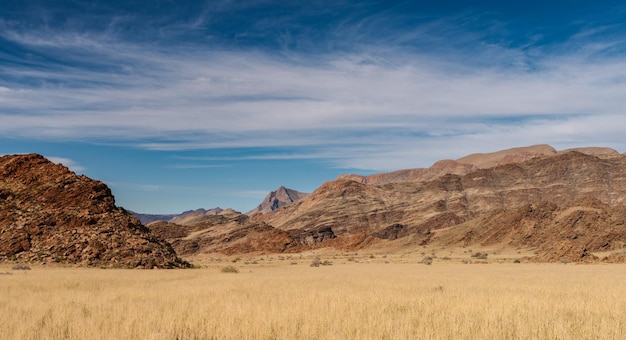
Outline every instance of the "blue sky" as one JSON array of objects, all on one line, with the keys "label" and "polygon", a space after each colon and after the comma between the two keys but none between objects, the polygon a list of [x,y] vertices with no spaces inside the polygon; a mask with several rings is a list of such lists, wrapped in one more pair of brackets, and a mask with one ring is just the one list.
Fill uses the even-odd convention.
[{"label": "blue sky", "polygon": [[214,1],[82,1],[2,0],[0,4],[0,154],[37,152],[110,185],[120,206],[140,212],[173,213],[195,208],[230,207],[242,211],[250,210],[270,191],[281,185],[307,192],[342,173],[366,174],[404,168],[427,167],[437,160],[545,142],[559,149],[583,146],[608,146],[626,152],[626,6],[620,1]]}]

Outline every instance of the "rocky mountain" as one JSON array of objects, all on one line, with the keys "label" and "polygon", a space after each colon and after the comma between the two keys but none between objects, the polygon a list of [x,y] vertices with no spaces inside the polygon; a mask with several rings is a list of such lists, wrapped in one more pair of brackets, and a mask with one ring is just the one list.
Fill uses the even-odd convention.
[{"label": "rocky mountain", "polygon": [[[307,197],[272,213],[247,216],[236,213],[196,223],[196,229],[184,231],[184,236],[169,239],[177,247],[199,241],[196,246],[185,246],[191,253],[195,251],[233,253],[259,251],[289,252],[322,247],[349,250],[388,245],[392,247],[400,239],[404,245],[483,246],[522,247],[535,250],[534,261],[623,261],[626,237],[626,156],[606,147],[558,151],[548,146],[541,145],[525,148],[517,148],[489,154],[475,154],[460,159],[437,162],[431,168],[407,170],[370,176],[341,176],[336,180],[325,183]],[[592,254],[599,252],[616,254],[601,259]],[[270,248],[263,240],[272,240]]]},{"label": "rocky mountain", "polygon": [[252,210],[246,213],[250,215],[257,213],[261,213],[265,214],[273,212],[279,209],[290,205],[304,198],[310,194],[304,193],[291,189],[286,188],[282,186],[275,191],[270,192],[265,198],[262,203]]},{"label": "rocky mountain", "polygon": [[519,163],[536,157],[549,156],[572,151],[576,151],[591,155],[615,155],[619,153],[613,149],[607,148],[593,147],[570,149],[559,152],[549,145],[541,144],[532,146],[515,148],[498,151],[490,153],[479,153],[470,155],[454,160],[442,160],[435,163],[429,168],[421,168],[401,170],[365,176],[356,175],[352,174],[348,175],[341,175],[338,179],[347,179],[366,184],[380,185],[382,184],[421,181],[428,181],[447,174],[464,175],[479,169],[484,169],[506,164]]},{"label": "rocky mountain", "polygon": [[0,260],[74,264],[82,266],[143,268],[173,268],[189,266],[186,262],[177,257],[171,245],[142,225],[139,220],[123,209],[117,207],[111,191],[104,183],[82,176],[78,176],[63,166],[55,164],[36,154],[0,156]]},{"label": "rocky mountain", "polygon": [[129,210],[129,212],[140,220],[142,224],[147,224],[156,221],[175,222],[184,224],[185,220],[196,217],[200,216],[211,215],[217,215],[224,210],[218,207],[212,209],[206,210],[201,208],[199,209],[186,211],[182,213],[178,214],[149,214],[139,213]]},{"label": "rocky mountain", "polygon": [[[624,203],[626,196],[626,157],[617,153],[585,154],[577,150],[529,159],[520,163],[515,162],[486,169],[477,169],[464,175],[448,174],[426,181],[402,182],[373,185],[342,179],[326,183],[304,200],[264,218],[264,222],[284,230],[309,230],[328,226],[337,237],[363,235],[352,247],[359,247],[380,239],[393,239],[410,236],[418,244],[437,242],[448,244],[488,244],[498,241],[510,245],[522,245],[532,247],[540,252],[537,258],[546,261],[556,261],[562,258],[581,259],[587,252],[623,249],[626,238]],[[516,217],[525,212],[549,205],[554,215],[546,216],[532,224],[531,220]],[[523,236],[515,221],[536,227]],[[490,233],[511,235],[498,239],[488,237]],[[550,250],[556,244],[569,251],[554,252]],[[595,218],[597,223],[580,228],[581,221],[589,222]],[[581,219],[570,219],[569,215],[582,213]],[[507,221],[499,224],[487,223],[494,220]],[[576,229],[576,233],[567,232]]]}]

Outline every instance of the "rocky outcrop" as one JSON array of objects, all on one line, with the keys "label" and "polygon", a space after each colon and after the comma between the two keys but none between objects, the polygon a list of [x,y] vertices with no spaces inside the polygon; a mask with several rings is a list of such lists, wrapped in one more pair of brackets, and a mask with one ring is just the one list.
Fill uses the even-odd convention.
[{"label": "rocky outcrop", "polygon": [[84,266],[138,268],[172,268],[189,266],[186,262],[179,259],[170,245],[157,235],[153,233],[122,208],[116,207],[114,198],[109,188],[102,182],[76,175],[63,166],[55,164],[36,154],[0,156],[0,259],[39,263],[60,263]]},{"label": "rocky outcrop", "polygon": [[510,209],[494,211],[462,224],[453,229],[436,234],[433,238],[433,242],[449,245],[461,244],[466,245],[479,244],[485,246],[505,244],[515,247],[533,248],[538,253],[531,261],[544,262],[590,262],[601,260],[591,252],[605,252],[623,249],[626,245],[626,211],[623,205],[611,205],[592,198],[583,198],[561,205],[546,201],[535,204],[528,204]]},{"label": "rocky outcrop", "polygon": [[275,191],[270,192],[265,198],[262,203],[252,210],[246,214],[251,215],[257,213],[267,214],[271,213],[279,209],[290,205],[304,198],[310,194],[304,193],[291,189],[286,188],[282,186]]}]

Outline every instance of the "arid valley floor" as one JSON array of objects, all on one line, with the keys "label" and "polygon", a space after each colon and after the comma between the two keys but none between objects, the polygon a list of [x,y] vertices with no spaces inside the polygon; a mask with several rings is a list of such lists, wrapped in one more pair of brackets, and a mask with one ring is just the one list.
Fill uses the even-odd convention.
[{"label": "arid valley floor", "polygon": [[[526,254],[522,251],[499,252],[492,249],[438,249],[424,248],[411,252],[384,254],[379,252],[327,253],[323,251],[287,255],[279,254],[238,257],[213,256],[192,259],[195,269],[177,270],[139,270],[33,266],[30,270],[18,271],[6,266],[0,267],[0,272],[12,274],[0,275],[0,328],[5,339],[622,339],[626,337],[626,268],[624,264],[597,264],[593,265],[516,263],[515,259]],[[478,250],[487,253],[487,261],[472,257]],[[422,264],[423,253],[434,258],[431,265]],[[318,258],[328,265],[310,266]]]}]

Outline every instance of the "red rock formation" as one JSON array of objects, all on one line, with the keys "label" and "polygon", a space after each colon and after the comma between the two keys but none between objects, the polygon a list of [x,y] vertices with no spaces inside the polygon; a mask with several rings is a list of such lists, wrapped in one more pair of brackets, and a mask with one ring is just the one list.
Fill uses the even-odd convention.
[{"label": "red rock formation", "polygon": [[161,268],[184,267],[188,264],[179,259],[169,244],[143,226],[139,221],[124,210],[115,206],[115,201],[110,190],[104,183],[76,175],[63,166],[55,164],[36,154],[0,157],[0,259],[33,262],[52,262],[102,267]]}]

